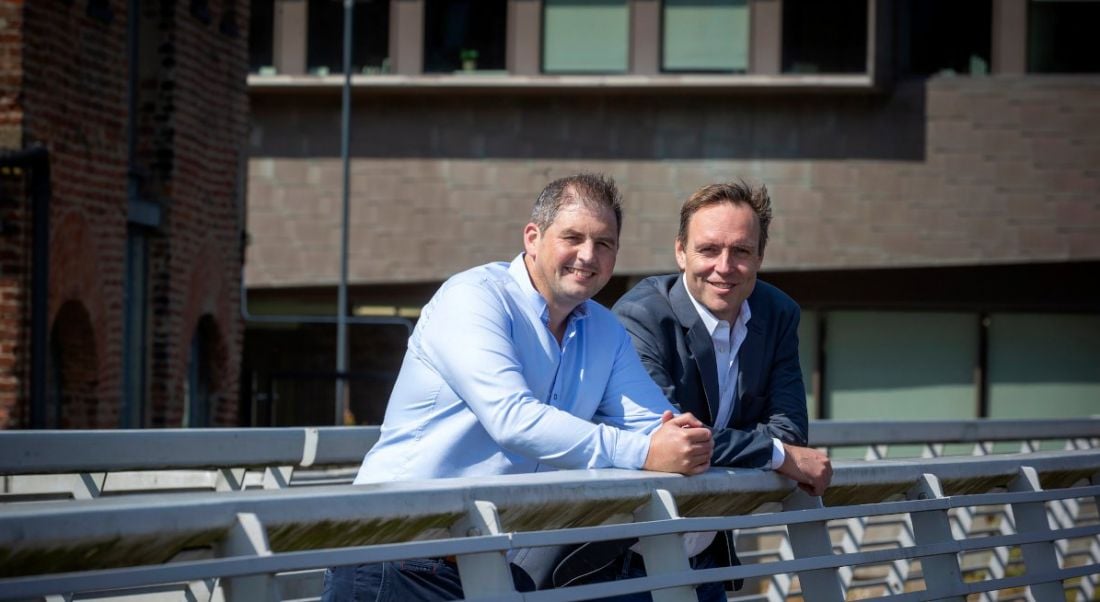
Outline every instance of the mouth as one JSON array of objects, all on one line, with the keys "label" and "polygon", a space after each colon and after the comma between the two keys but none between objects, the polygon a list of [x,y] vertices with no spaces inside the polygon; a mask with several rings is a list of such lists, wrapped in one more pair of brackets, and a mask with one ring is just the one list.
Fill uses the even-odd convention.
[{"label": "mouth", "polygon": [[590,270],[582,268],[565,267],[564,269],[566,273],[570,274],[580,280],[586,280],[595,278],[596,274],[595,270]]},{"label": "mouth", "polygon": [[707,284],[713,287],[719,291],[725,293],[732,291],[737,285],[736,283],[719,282],[711,281],[707,281]]}]

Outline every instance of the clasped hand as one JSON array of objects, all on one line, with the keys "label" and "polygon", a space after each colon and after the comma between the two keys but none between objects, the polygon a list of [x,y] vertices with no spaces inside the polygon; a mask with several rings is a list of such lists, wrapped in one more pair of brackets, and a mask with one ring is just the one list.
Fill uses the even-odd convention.
[{"label": "clasped hand", "polygon": [[651,435],[649,452],[643,468],[647,470],[693,475],[705,472],[709,467],[714,444],[711,430],[690,413],[675,415],[670,411],[665,411],[661,418],[662,424]]}]

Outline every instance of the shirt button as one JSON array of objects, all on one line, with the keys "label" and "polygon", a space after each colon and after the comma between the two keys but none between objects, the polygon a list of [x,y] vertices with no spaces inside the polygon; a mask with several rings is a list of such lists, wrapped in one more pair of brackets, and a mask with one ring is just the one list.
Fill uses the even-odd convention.
[{"label": "shirt button", "polygon": [[559,394],[554,394],[553,397],[554,400],[557,400],[559,396],[557,395]]}]

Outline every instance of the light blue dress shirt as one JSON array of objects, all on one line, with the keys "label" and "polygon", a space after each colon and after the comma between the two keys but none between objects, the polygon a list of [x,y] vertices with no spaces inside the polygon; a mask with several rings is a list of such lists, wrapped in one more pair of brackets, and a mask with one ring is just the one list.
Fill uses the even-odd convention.
[{"label": "light blue dress shirt", "polygon": [[540,470],[613,467],[637,469],[643,466],[649,450],[649,434],[659,426],[662,412],[673,408],[643,368],[627,333],[609,310],[589,300],[570,313],[561,346],[548,328],[548,305],[531,284],[522,254],[510,263],[493,263],[468,270],[447,280],[421,313],[388,404],[378,443],[368,452],[354,482],[358,484],[406,480],[536,472]]}]

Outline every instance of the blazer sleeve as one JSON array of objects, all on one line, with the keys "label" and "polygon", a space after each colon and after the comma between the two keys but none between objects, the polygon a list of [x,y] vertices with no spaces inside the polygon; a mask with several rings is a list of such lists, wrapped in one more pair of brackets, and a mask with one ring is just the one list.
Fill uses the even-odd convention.
[{"label": "blazer sleeve", "polygon": [[768,370],[768,416],[758,427],[785,443],[800,446],[808,446],[808,416],[805,389],[798,353],[798,330],[800,318],[800,309],[795,305],[790,311],[786,312],[777,329],[775,358]]}]

